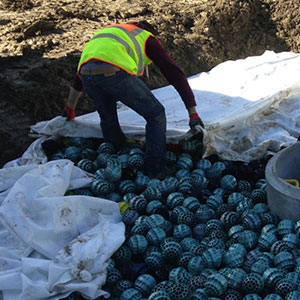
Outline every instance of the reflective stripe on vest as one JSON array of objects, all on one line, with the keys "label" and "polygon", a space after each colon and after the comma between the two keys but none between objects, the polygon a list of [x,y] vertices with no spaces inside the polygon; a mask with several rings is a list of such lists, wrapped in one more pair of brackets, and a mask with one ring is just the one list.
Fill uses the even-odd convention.
[{"label": "reflective stripe on vest", "polygon": [[[126,33],[133,43],[135,47],[136,52],[138,56],[138,70],[137,75],[140,76],[143,72],[143,61],[141,49],[139,44],[136,38],[136,35],[142,32],[144,30],[138,27],[134,29],[129,31],[129,30],[125,28],[120,26],[112,25],[113,26],[109,26],[109,28],[116,28],[120,29],[124,32]],[[113,34],[104,33],[100,33],[92,38],[91,40],[97,39],[98,38],[107,37],[112,38],[119,42],[125,47],[127,52],[129,56],[133,56],[130,49],[130,45],[125,41],[117,36]]]}]

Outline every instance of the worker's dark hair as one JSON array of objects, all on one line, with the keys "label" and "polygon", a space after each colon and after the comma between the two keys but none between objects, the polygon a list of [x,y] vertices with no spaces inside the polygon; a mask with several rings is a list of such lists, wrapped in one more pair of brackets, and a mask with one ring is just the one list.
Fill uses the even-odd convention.
[{"label": "worker's dark hair", "polygon": [[139,22],[144,26],[145,29],[155,35],[158,35],[158,32],[154,26],[147,21],[146,20],[143,20]]}]

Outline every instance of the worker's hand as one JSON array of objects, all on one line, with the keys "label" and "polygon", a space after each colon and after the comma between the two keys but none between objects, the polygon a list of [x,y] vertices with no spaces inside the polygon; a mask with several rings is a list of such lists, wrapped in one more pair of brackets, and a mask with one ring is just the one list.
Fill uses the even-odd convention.
[{"label": "worker's hand", "polygon": [[66,117],[67,117],[67,121],[72,120],[75,118],[75,110],[71,108],[66,104],[64,108],[64,111],[63,116]]},{"label": "worker's hand", "polygon": [[189,119],[189,127],[190,125],[191,129],[193,129],[197,126],[199,125],[203,128],[205,128],[205,127],[202,121],[197,112],[195,113],[190,114]]}]

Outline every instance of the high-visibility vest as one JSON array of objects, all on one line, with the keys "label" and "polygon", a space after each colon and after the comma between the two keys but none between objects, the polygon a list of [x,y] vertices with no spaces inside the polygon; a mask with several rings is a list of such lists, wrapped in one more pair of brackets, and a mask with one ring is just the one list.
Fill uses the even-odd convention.
[{"label": "high-visibility vest", "polygon": [[129,24],[116,24],[114,25],[110,25],[96,32],[91,39],[85,46],[78,65],[78,72],[83,64],[84,64],[91,60],[97,60],[106,62],[115,65],[130,74],[140,76],[143,74],[145,66],[150,64],[152,61],[146,54],[145,48],[147,39],[154,34],[137,26]]}]

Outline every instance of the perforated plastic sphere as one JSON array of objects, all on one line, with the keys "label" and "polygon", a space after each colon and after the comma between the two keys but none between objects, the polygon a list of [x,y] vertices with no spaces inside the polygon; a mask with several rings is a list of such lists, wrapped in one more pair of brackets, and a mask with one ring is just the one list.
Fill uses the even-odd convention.
[{"label": "perforated plastic sphere", "polygon": [[225,164],[222,162],[215,162],[210,168],[206,170],[206,174],[208,179],[212,179],[217,178],[221,176],[223,172],[226,168]]},{"label": "perforated plastic sphere", "polygon": [[132,257],[132,253],[130,249],[130,248],[125,245],[122,245],[113,255],[113,259],[114,259],[116,263],[121,264],[126,263],[130,261]]},{"label": "perforated plastic sphere", "polygon": [[133,287],[133,283],[132,282],[128,280],[122,279],[117,282],[113,288],[113,292],[117,297],[121,297],[120,296],[124,291]]},{"label": "perforated plastic sphere", "polygon": [[178,206],[182,205],[183,202],[185,198],[184,194],[179,192],[175,192],[170,194],[169,194],[167,198],[167,205],[172,209]]},{"label": "perforated plastic sphere", "polygon": [[134,286],[143,296],[147,296],[149,295],[156,284],[156,281],[154,277],[149,274],[142,274],[144,275],[140,275],[136,280],[134,284]]},{"label": "perforated plastic sphere", "polygon": [[258,235],[254,232],[250,230],[246,230],[242,232],[241,232],[238,237],[238,242],[243,245],[244,245],[246,249],[251,250],[249,249],[253,249],[257,246],[258,240]]},{"label": "perforated plastic sphere", "polygon": [[136,289],[132,288],[126,290],[121,294],[120,299],[121,300],[139,300],[143,298],[142,294]]},{"label": "perforated plastic sphere", "polygon": [[193,256],[188,263],[187,267],[189,271],[192,275],[200,275],[203,270],[204,270],[206,266],[201,256]]},{"label": "perforated plastic sphere", "polygon": [[245,198],[245,199],[241,201],[237,204],[236,211],[241,214],[244,212],[249,210],[253,208],[253,201],[251,199],[247,198]]},{"label": "perforated plastic sphere", "polygon": [[135,210],[139,213],[140,213],[144,212],[148,204],[147,200],[141,195],[137,195],[130,199],[129,203],[131,208],[131,209]]},{"label": "perforated plastic sphere", "polygon": [[179,224],[179,225],[174,226],[173,233],[173,235],[176,239],[181,240],[186,237],[191,237],[192,235],[192,233],[191,228],[187,225],[183,224]]},{"label": "perforated plastic sphere", "polygon": [[103,143],[99,145],[97,152],[100,153],[104,153],[111,154],[115,153],[115,149],[113,145],[114,144],[112,144],[108,142],[103,142]]},{"label": "perforated plastic sphere", "polygon": [[181,283],[175,284],[174,282],[173,286],[172,284],[168,290],[168,293],[170,296],[172,300],[188,300],[191,292],[189,286],[186,284]]},{"label": "perforated plastic sphere", "polygon": [[123,215],[122,216],[122,221],[127,225],[133,225],[138,217],[139,217],[139,215],[137,211],[130,209],[126,211],[125,211]]},{"label": "perforated plastic sphere", "polygon": [[211,166],[211,162],[207,159],[201,159],[196,163],[196,167],[203,170],[208,170]]},{"label": "perforated plastic sphere", "polygon": [[166,234],[164,230],[163,229],[159,227],[154,227],[156,228],[151,228],[148,232],[146,236],[146,237],[148,241],[149,245],[153,245],[157,246],[166,238]]},{"label": "perforated plastic sphere", "polygon": [[129,155],[127,154],[121,154],[120,156],[119,154],[119,159],[121,166],[121,168],[126,168],[128,167],[128,163]]},{"label": "perforated plastic sphere", "polygon": [[122,278],[121,272],[117,269],[113,267],[107,270],[107,274],[106,283],[108,286],[113,286],[115,285],[117,281],[121,280]]},{"label": "perforated plastic sphere", "polygon": [[233,269],[229,269],[227,273],[225,274],[224,275],[227,280],[228,284],[228,287],[236,290],[240,290],[243,282],[244,278],[247,274],[243,269],[239,268],[231,268]]},{"label": "perforated plastic sphere", "polygon": [[188,177],[191,175],[189,171],[185,169],[179,169],[177,172],[176,170],[175,177],[179,180],[183,178]]},{"label": "perforated plastic sphere", "polygon": [[190,196],[186,198],[185,198],[182,205],[190,210],[190,211],[195,213],[198,208],[200,207],[200,203],[198,199],[196,197]]},{"label": "perforated plastic sphere", "polygon": [[77,167],[78,167],[83,170],[90,173],[94,173],[95,171],[95,166],[94,162],[88,159],[82,159],[77,163]]},{"label": "perforated plastic sphere", "polygon": [[196,239],[192,237],[187,237],[183,239],[180,242],[181,245],[184,252],[188,251],[195,245],[199,245],[199,241]]},{"label": "perforated plastic sphere", "polygon": [[244,278],[242,284],[242,289],[247,293],[259,293],[263,290],[264,286],[264,280],[262,276],[256,273],[248,273]]},{"label": "perforated plastic sphere", "polygon": [[149,216],[145,221],[145,222],[148,226],[150,228],[159,227],[163,228],[165,223],[165,221],[163,217],[161,215],[157,214],[153,214]]},{"label": "perforated plastic sphere", "polygon": [[289,234],[287,234],[282,237],[282,242],[283,240],[286,244],[291,250],[296,248],[299,244],[299,240],[297,236],[295,235],[297,234],[291,233]]},{"label": "perforated plastic sphere", "polygon": [[270,212],[266,212],[262,214],[261,217],[262,222],[263,226],[267,225],[268,224],[273,224],[277,225],[279,221],[279,218],[277,216]]},{"label": "perforated plastic sphere", "polygon": [[175,164],[177,160],[177,157],[175,153],[171,151],[167,151],[166,154],[166,158],[165,156],[166,162],[166,164],[169,165]]},{"label": "perforated plastic sphere", "polygon": [[193,227],[193,235],[196,239],[200,240],[204,237],[206,233],[205,234],[206,225],[204,224],[198,224]]},{"label": "perforated plastic sphere", "polygon": [[228,283],[225,277],[217,273],[213,275],[208,278],[204,285],[206,293],[210,296],[214,296],[218,297],[224,294],[227,288],[228,284]]},{"label": "perforated plastic sphere", "polygon": [[81,151],[78,147],[74,146],[70,146],[66,148],[64,152],[64,158],[68,159],[76,163],[81,159]]},{"label": "perforated plastic sphere", "polygon": [[120,182],[119,187],[119,191],[121,195],[124,195],[128,193],[134,193],[136,189],[135,187],[135,183],[131,180],[127,179],[128,180],[124,180]]},{"label": "perforated plastic sphere", "polygon": [[209,182],[207,178],[203,175],[199,174],[199,171],[198,173],[194,172],[191,176],[191,183],[194,188],[198,190],[206,189],[208,186]]},{"label": "perforated plastic sphere", "polygon": [[130,237],[128,241],[128,245],[130,248],[133,254],[136,255],[143,254],[146,250],[148,246],[148,244],[147,240],[144,236],[140,235],[134,235]]},{"label": "perforated plastic sphere", "polygon": [[227,251],[224,255],[223,262],[224,260],[224,265],[230,268],[238,268],[243,266],[244,260],[245,258],[244,253],[240,252],[239,250],[235,249],[236,250],[231,250]]},{"label": "perforated plastic sphere", "polygon": [[272,233],[276,235],[277,237],[277,229],[275,225],[273,224],[268,224],[264,226],[261,231],[261,234],[266,233]]},{"label": "perforated plastic sphere", "polygon": [[263,273],[263,277],[265,282],[266,287],[270,289],[274,289],[278,282],[285,277],[285,273],[281,270],[277,268],[269,268]]},{"label": "perforated plastic sphere", "polygon": [[271,247],[277,240],[277,238],[275,234],[271,233],[262,233],[259,238],[258,241],[258,247],[263,251],[269,251]]},{"label": "perforated plastic sphere", "polygon": [[149,227],[144,223],[137,223],[139,224],[135,224],[131,229],[131,234],[133,235],[137,234],[140,235],[144,235],[144,237],[147,233],[149,229]]},{"label": "perforated plastic sphere", "polygon": [[207,221],[216,217],[216,215],[215,211],[211,208],[204,204],[201,204],[201,205],[197,210],[195,214],[196,218],[199,223],[206,223]]},{"label": "perforated plastic sphere", "polygon": [[131,154],[133,155],[129,155],[128,162],[128,167],[134,169],[141,170],[143,168],[144,164],[144,157],[142,155],[138,154]]},{"label": "perforated plastic sphere", "polygon": [[163,291],[158,291],[151,293],[151,294],[148,299],[149,300],[171,300],[171,299],[167,292]]},{"label": "perforated plastic sphere", "polygon": [[285,300],[299,300],[300,298],[300,291],[292,291],[290,292],[286,295]]},{"label": "perforated plastic sphere", "polygon": [[295,223],[294,221],[287,219],[285,219],[279,222],[277,227],[278,233],[281,236],[283,236],[290,233],[294,233]]},{"label": "perforated plastic sphere", "polygon": [[65,158],[64,153],[60,152],[56,152],[58,153],[54,153],[53,156],[52,154],[48,160],[51,161],[56,160],[63,159]]},{"label": "perforated plastic sphere", "polygon": [[206,205],[215,210],[222,204],[223,204],[223,201],[222,196],[216,195],[212,195],[208,197],[206,201]]},{"label": "perforated plastic sphere", "polygon": [[192,157],[190,157],[186,155],[182,156],[179,156],[177,161],[176,164],[177,168],[180,169],[185,169],[189,171],[191,170],[193,166],[193,162],[191,158]]},{"label": "perforated plastic sphere", "polygon": [[220,181],[220,186],[224,189],[228,191],[234,191],[236,189],[237,185],[237,181],[235,177],[231,175],[226,175],[222,177]]},{"label": "perforated plastic sphere", "polygon": [[169,273],[169,281],[175,283],[181,283],[188,284],[192,277],[192,273],[191,275],[185,268],[179,267],[175,267],[177,268],[173,268]]},{"label": "perforated plastic sphere", "polygon": [[275,288],[275,292],[280,295],[284,296],[291,292],[296,288],[293,282],[288,279],[284,278],[283,278],[276,284]]},{"label": "perforated plastic sphere", "polygon": [[191,194],[192,190],[193,190],[193,186],[191,182],[187,181],[183,181],[185,182],[179,182],[178,186],[177,191],[184,194],[185,195]]},{"label": "perforated plastic sphere", "polygon": [[275,255],[279,254],[281,252],[286,251],[290,251],[290,249],[287,244],[283,241],[281,240],[279,240],[272,244],[270,251],[271,249],[271,252]]},{"label": "perforated plastic sphere", "polygon": [[219,249],[210,248],[206,250],[205,250],[202,255],[202,258],[207,268],[216,268],[220,267],[223,257],[223,251]]},{"label": "perforated plastic sphere", "polygon": [[94,195],[100,197],[106,196],[113,192],[114,190],[114,186],[112,183],[105,180],[97,179],[91,183],[91,190]]},{"label": "perforated plastic sphere", "polygon": [[162,199],[162,195],[158,187],[152,186],[148,184],[148,186],[144,191],[142,194],[148,201],[157,200],[158,200]]},{"label": "perforated plastic sphere", "polygon": [[250,197],[253,201],[253,203],[265,202],[266,200],[266,191],[261,189],[253,189],[251,192]]},{"label": "perforated plastic sphere", "polygon": [[151,252],[150,254],[146,256],[145,261],[145,262],[150,269],[159,269],[163,264],[163,258],[161,252]]},{"label": "perforated plastic sphere", "polygon": [[178,259],[177,265],[180,267],[182,267],[188,269],[187,267],[190,260],[195,256],[194,253],[193,253],[189,251],[185,251],[187,252],[182,252],[179,258]]},{"label": "perforated plastic sphere", "polygon": [[166,242],[162,247],[162,252],[163,258],[167,261],[173,262],[179,258],[182,252],[182,248],[180,244],[179,243],[174,241],[169,241],[171,242]]},{"label": "perforated plastic sphere", "polygon": [[242,201],[243,200],[245,200],[245,198],[241,193],[237,192],[234,192],[230,194],[227,199],[228,204],[231,209],[235,209],[237,207],[238,203]]},{"label": "perforated plastic sphere", "polygon": [[239,223],[240,219],[240,218],[239,214],[233,211],[226,211],[221,215],[220,219],[222,223],[223,223],[225,228],[229,228]]},{"label": "perforated plastic sphere", "polygon": [[130,203],[130,200],[135,197],[137,196],[137,194],[132,192],[128,192],[130,193],[125,193],[127,194],[123,195],[122,200],[128,203]]},{"label": "perforated plastic sphere", "polygon": [[262,260],[259,259],[259,260],[255,262],[255,263],[251,265],[250,270],[252,272],[257,273],[261,275],[263,275],[264,271],[270,267],[270,263],[269,265],[266,261]]},{"label": "perforated plastic sphere", "polygon": [[158,184],[158,188],[162,194],[162,195],[166,196],[176,191],[178,187],[179,182],[177,178],[173,177],[168,177],[159,183]]},{"label": "perforated plastic sphere", "polygon": [[228,231],[228,236],[229,238],[237,241],[239,236],[240,236],[240,234],[246,229],[241,225],[235,225],[231,227]]},{"label": "perforated plastic sphere", "polygon": [[242,254],[243,254],[244,258],[245,257],[247,256],[247,252],[246,248],[243,245],[236,243],[232,244],[228,249],[228,251],[231,251],[236,250]]},{"label": "perforated plastic sphere", "polygon": [[294,267],[294,261],[293,257],[291,253],[286,251],[283,251],[274,256],[274,265],[279,268],[289,271],[292,271]]},{"label": "perforated plastic sphere", "polygon": [[163,206],[162,202],[161,202],[158,200],[154,200],[150,201],[147,205],[146,210],[147,215],[151,215],[154,211],[154,209],[158,207],[162,207]]},{"label": "perforated plastic sphere", "polygon": [[121,167],[117,165],[113,164],[109,164],[105,167],[104,171],[104,175],[106,180],[111,181],[117,181],[121,179],[122,173]]},{"label": "perforated plastic sphere", "polygon": [[262,225],[261,220],[257,214],[253,212],[249,212],[243,217],[242,218],[242,226],[246,229],[253,230],[251,231],[259,232],[261,228]]}]

